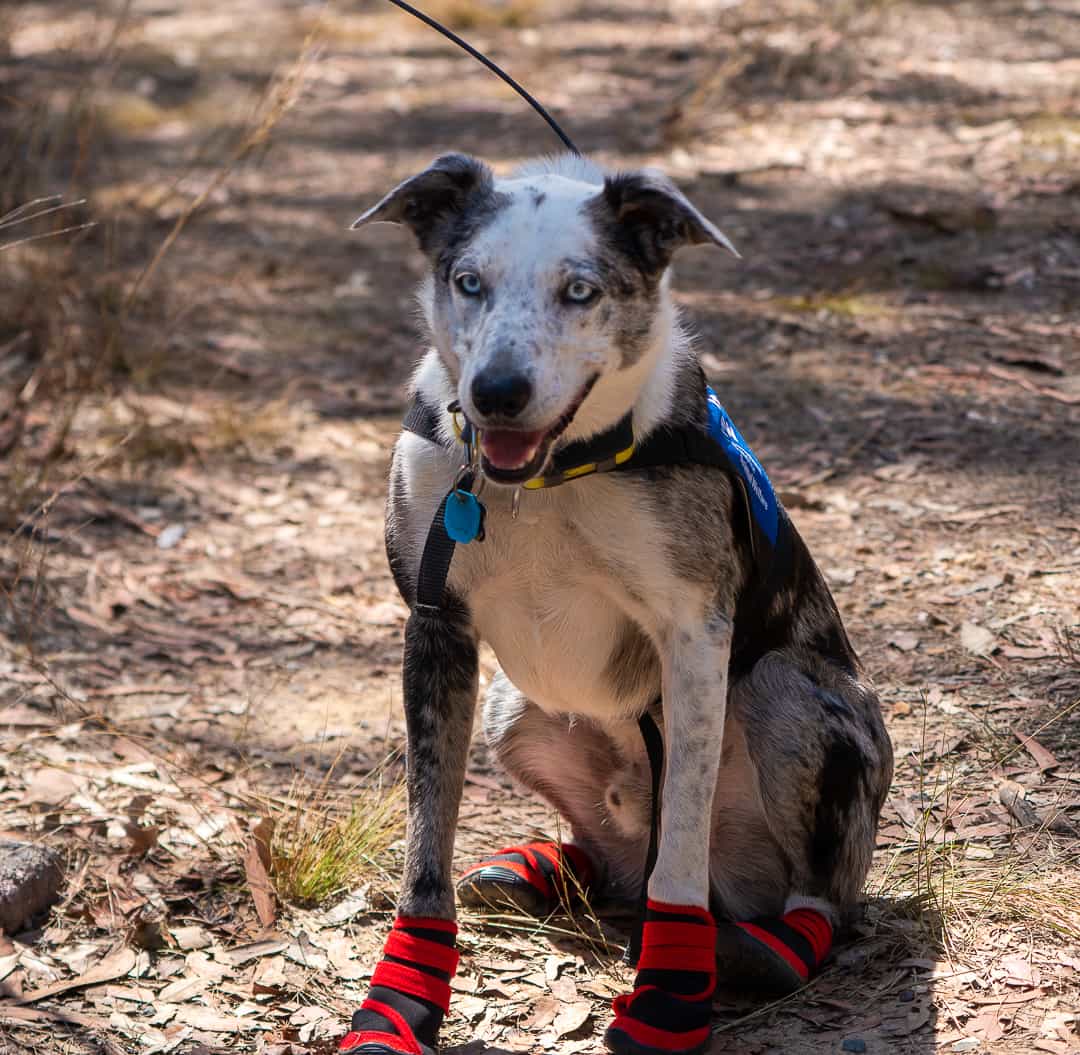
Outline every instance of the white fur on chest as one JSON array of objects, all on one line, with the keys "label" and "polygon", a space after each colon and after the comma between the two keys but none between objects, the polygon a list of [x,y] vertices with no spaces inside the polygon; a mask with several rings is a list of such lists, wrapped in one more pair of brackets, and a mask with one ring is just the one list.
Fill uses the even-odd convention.
[{"label": "white fur on chest", "polygon": [[491,645],[509,679],[540,707],[548,711],[586,714],[609,718],[640,711],[658,694],[659,685],[642,683],[620,693],[611,666],[632,622],[658,643],[669,621],[666,611],[673,599],[673,586],[661,543],[659,527],[647,512],[632,509],[634,490],[598,476],[577,481],[553,490],[523,493],[518,518],[513,520],[504,494],[489,503],[486,540],[458,548],[450,583],[466,595],[480,636]]}]

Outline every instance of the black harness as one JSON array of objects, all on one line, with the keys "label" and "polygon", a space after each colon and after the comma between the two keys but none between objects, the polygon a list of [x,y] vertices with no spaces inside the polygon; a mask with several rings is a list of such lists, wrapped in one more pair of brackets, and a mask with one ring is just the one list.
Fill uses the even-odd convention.
[{"label": "black harness", "polygon": [[[792,574],[794,548],[801,544],[763,469],[709,388],[709,416],[703,423],[658,427],[640,444],[635,443],[630,413],[597,437],[570,443],[554,453],[548,473],[523,485],[528,490],[551,488],[597,472],[631,472],[647,474],[666,467],[709,466],[728,475],[737,507],[734,527],[737,541],[751,557],[751,571],[736,600],[730,670],[747,671],[772,647],[776,637],[771,610],[774,598]],[[471,491],[477,475],[471,456],[477,436],[467,421],[455,431],[467,454],[453,486],[437,507],[422,553],[413,609],[427,616],[442,617],[447,579],[457,543],[447,529],[447,504],[461,500],[478,505],[476,539],[483,540],[483,506]],[[638,720],[650,765],[652,794],[650,835],[637,925],[625,953],[628,964],[638,961],[648,884],[658,852],[660,778],[663,766],[663,740],[648,710]],[[415,396],[404,418],[403,429],[442,446],[437,410]],[[448,410],[460,413],[455,403]]]},{"label": "black harness", "polygon": [[[724,446],[704,423],[659,427],[638,445],[633,438],[632,418],[629,414],[595,438],[571,443],[554,453],[549,473],[525,485],[527,489],[549,489],[598,472],[648,472],[655,469],[684,466],[709,466],[727,474],[737,506],[734,527],[737,542],[751,555],[751,571],[736,599],[731,666],[736,671],[748,670],[766,652],[773,637],[766,626],[773,598],[791,575],[796,535],[756,458],[749,467],[731,450],[750,452],[745,444]],[[470,494],[477,476],[466,460],[454,486],[440,503],[429,530],[421,559],[414,606],[424,614],[436,616],[442,613],[446,583],[457,542],[446,532],[446,505],[458,493]],[[438,412],[415,396],[404,418],[402,428],[441,446]],[[766,488],[775,508],[775,527],[771,535],[749,490],[754,486]],[[472,426],[466,423],[459,438],[468,452],[474,439]],[[755,466],[761,475],[750,475]]]}]

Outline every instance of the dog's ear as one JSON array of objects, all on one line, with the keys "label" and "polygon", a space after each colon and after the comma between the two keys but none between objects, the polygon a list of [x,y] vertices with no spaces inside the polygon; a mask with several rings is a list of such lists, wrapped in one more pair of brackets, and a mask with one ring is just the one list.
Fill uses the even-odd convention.
[{"label": "dog's ear", "polygon": [[448,154],[439,157],[426,169],[401,183],[375,205],[364,213],[351,225],[351,230],[376,222],[405,224],[414,232],[422,249],[427,252],[432,246],[435,234],[446,222],[462,212],[471,197],[490,191],[493,185],[492,173],[488,166],[470,155]]},{"label": "dog's ear", "polygon": [[738,258],[738,252],[724,234],[695,207],[666,175],[652,169],[610,176],[604,182],[603,199],[606,207],[613,216],[621,232],[628,236],[631,247],[644,270],[651,273],[659,273],[667,266],[676,250],[687,245],[715,244],[728,250]]}]

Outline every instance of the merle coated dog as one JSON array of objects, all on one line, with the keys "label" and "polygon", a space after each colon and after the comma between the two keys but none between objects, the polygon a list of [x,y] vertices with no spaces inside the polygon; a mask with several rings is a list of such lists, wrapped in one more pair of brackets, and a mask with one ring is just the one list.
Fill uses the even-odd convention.
[{"label": "merle coated dog", "polygon": [[[390,566],[411,612],[405,635],[404,698],[408,740],[408,810],[406,860],[397,921],[342,1051],[432,1052],[457,963],[452,853],[478,688],[478,643],[490,643],[501,667],[483,701],[483,728],[490,747],[513,777],[552,804],[573,832],[569,843],[510,847],[469,870],[457,890],[471,904],[509,900],[538,913],[577,891],[634,899],[645,879],[653,804],[639,717],[650,714],[662,731],[664,754],[658,849],[651,871],[635,989],[617,1001],[605,1042],[616,1053],[697,1052],[708,1044],[710,999],[717,984],[790,991],[817,969],[863,888],[893,757],[875,694],[861,670],[825,581],[705,378],[669,291],[668,267],[676,250],[695,245],[732,246],[666,177],[652,171],[607,174],[576,155],[534,162],[501,179],[476,158],[449,154],[396,188],[353,225],[384,221],[409,226],[431,266],[419,296],[432,345],[414,374],[412,411],[394,451],[385,529]],[[446,554],[450,502],[485,512]]]}]

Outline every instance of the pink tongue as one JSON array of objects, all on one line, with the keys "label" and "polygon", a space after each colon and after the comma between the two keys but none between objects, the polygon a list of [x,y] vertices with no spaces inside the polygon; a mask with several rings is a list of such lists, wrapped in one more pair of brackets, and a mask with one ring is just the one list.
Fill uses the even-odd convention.
[{"label": "pink tongue", "polygon": [[514,430],[484,429],[481,435],[481,448],[488,461],[496,468],[511,470],[520,468],[527,464],[535,454],[546,433],[542,431],[527,432]]}]

